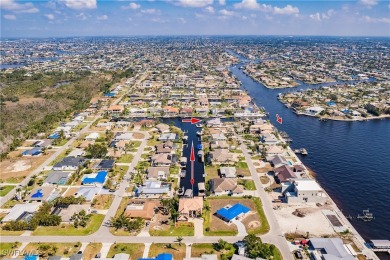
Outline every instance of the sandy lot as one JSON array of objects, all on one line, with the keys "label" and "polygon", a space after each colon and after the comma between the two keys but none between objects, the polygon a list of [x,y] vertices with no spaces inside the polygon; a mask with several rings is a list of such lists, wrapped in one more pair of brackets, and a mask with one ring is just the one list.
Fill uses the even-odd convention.
[{"label": "sandy lot", "polygon": [[16,151],[9,154],[10,159],[3,160],[0,165],[0,171],[1,173],[0,180],[14,182],[28,175],[31,171],[35,169],[51,156],[55,151],[48,151],[46,155],[42,155],[35,157],[17,157],[22,151]]},{"label": "sandy lot", "polygon": [[[281,209],[274,210],[275,214],[280,226],[283,233],[291,233],[298,232],[296,233],[306,234],[306,232],[309,232],[311,236],[331,235],[335,233],[329,222],[322,212],[325,207],[318,207],[314,205],[312,206],[307,205],[301,206],[294,206],[282,205]],[[292,214],[296,209],[298,209],[306,214],[304,217],[299,217]]]}]

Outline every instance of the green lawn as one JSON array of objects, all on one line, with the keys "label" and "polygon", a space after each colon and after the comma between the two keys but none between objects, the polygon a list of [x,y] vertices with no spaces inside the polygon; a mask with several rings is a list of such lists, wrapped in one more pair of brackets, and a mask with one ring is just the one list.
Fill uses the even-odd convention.
[{"label": "green lawn", "polygon": [[0,187],[0,197],[2,197],[8,194],[15,186],[4,186]]},{"label": "green lawn", "polygon": [[[61,255],[65,257],[69,257],[73,254],[78,252],[81,246],[81,242],[76,242],[78,243],[30,243],[24,248],[25,252],[30,252],[34,254],[36,254],[43,253],[39,251],[39,247],[45,246],[46,247],[53,249],[54,246],[55,250],[54,250],[56,255]],[[47,251],[46,253],[46,258],[47,256]]]},{"label": "green lawn", "polygon": [[0,235],[3,236],[18,236],[24,233],[26,231],[14,231],[0,230]]},{"label": "green lawn", "polygon": [[180,224],[179,223],[176,227],[173,225],[169,225],[171,226],[167,229],[163,230],[157,230],[151,229],[149,230],[149,234],[152,236],[194,236],[194,228],[193,223],[189,222],[188,225]]},{"label": "green lawn", "polygon": [[123,155],[115,162],[120,163],[131,163],[134,157],[132,154],[126,154],[124,155]]},{"label": "green lawn", "polygon": [[210,179],[217,178],[219,177],[218,173],[218,169],[217,166],[206,166],[205,169],[205,173],[206,175],[205,180],[206,184]]},{"label": "green lawn", "polygon": [[239,179],[238,184],[243,185],[246,190],[256,190],[256,188],[255,184],[253,180]]},{"label": "green lawn", "polygon": [[87,226],[84,228],[80,227],[76,228],[72,225],[61,225],[53,227],[39,227],[31,234],[38,236],[42,235],[55,236],[78,236],[89,235],[97,231],[100,227],[102,223],[105,216],[106,215],[98,214],[94,214],[89,221]]},{"label": "green lawn", "polygon": [[270,229],[268,221],[263,210],[262,204],[260,199],[258,198],[252,198],[255,204],[256,204],[258,215],[259,215],[261,224],[259,228],[251,231],[250,233],[259,234],[264,234],[268,232],[269,232]]},{"label": "green lawn", "polygon": [[12,243],[0,243],[0,257],[3,258],[5,256],[9,256],[13,254],[13,250],[15,250],[19,248],[21,244],[20,242],[16,242]]},{"label": "green lawn", "polygon": [[191,257],[199,257],[203,254],[216,254],[219,260],[220,258],[221,260],[221,255],[224,255],[228,257],[229,258],[234,254],[235,250],[234,246],[232,244],[229,250],[216,251],[214,248],[213,244],[208,243],[196,243],[191,245]]},{"label": "green lawn", "polygon": [[247,169],[248,169],[248,164],[245,162],[237,162],[236,165],[238,168]]},{"label": "green lawn", "polygon": [[107,255],[107,258],[113,258],[115,254],[124,253],[126,253],[130,255],[131,259],[137,259],[142,258],[144,250],[145,245],[144,244],[120,243],[118,244],[113,244],[110,249]]},{"label": "green lawn", "polygon": [[179,243],[174,243],[170,244],[171,246],[170,248],[168,244],[153,243],[150,248],[149,253],[149,257],[155,257],[160,254],[163,253],[169,253],[173,255],[173,259],[184,259],[186,254],[186,247],[184,243],[182,243],[179,247]]}]

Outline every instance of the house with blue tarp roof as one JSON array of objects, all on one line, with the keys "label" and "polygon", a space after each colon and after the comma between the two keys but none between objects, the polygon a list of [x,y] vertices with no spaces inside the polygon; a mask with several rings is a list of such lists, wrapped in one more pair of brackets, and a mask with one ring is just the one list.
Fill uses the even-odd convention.
[{"label": "house with blue tarp roof", "polygon": [[100,171],[96,174],[89,174],[84,177],[82,181],[82,185],[95,184],[104,184],[105,181],[108,174],[108,172],[106,171]]},{"label": "house with blue tarp roof", "polygon": [[154,258],[140,258],[137,260],[172,260],[173,258],[172,254],[167,253],[163,253],[158,255]]},{"label": "house with blue tarp roof", "polygon": [[37,255],[25,255],[24,258],[26,260],[39,260],[39,256]]},{"label": "house with blue tarp roof", "polygon": [[108,92],[110,93],[105,93],[104,96],[109,97],[115,97],[116,95],[116,93],[112,92]]},{"label": "house with blue tarp roof", "polygon": [[239,203],[236,204],[232,206],[228,205],[220,209],[216,212],[217,216],[226,221],[229,222],[238,217],[242,217],[243,216],[251,210],[247,207]]},{"label": "house with blue tarp roof", "polygon": [[60,133],[56,132],[47,137],[50,139],[58,139],[59,138],[59,134]]},{"label": "house with blue tarp roof", "polygon": [[42,152],[42,148],[40,147],[34,147],[34,148],[27,150],[23,152],[22,153],[23,156],[36,156],[41,154]]}]

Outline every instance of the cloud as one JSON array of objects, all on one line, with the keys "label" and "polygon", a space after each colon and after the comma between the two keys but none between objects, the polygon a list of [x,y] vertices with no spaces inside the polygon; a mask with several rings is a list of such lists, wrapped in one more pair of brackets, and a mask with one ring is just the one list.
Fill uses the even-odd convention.
[{"label": "cloud", "polygon": [[180,17],[176,19],[183,24],[187,23],[187,22],[183,17]]},{"label": "cloud", "polygon": [[107,20],[108,18],[108,16],[106,15],[101,15],[103,16],[98,16],[97,19],[100,20]]},{"label": "cloud", "polygon": [[209,6],[205,8],[205,10],[207,13],[214,14],[215,12],[214,8],[211,6]]},{"label": "cloud", "polygon": [[229,11],[225,9],[223,9],[218,12],[224,16],[231,16],[235,14],[233,11]]},{"label": "cloud", "polygon": [[243,0],[242,2],[234,4],[234,7],[238,9],[243,9],[258,10],[260,9],[260,5],[257,2],[257,0]]},{"label": "cloud", "polygon": [[141,13],[146,14],[158,14],[162,13],[159,11],[161,10],[155,9],[151,8],[153,9],[147,9],[141,10]]},{"label": "cloud", "polygon": [[316,12],[318,13],[312,14],[310,14],[309,17],[314,20],[319,21],[321,21],[321,17],[320,13]]},{"label": "cloud", "polygon": [[215,0],[178,0],[173,2],[175,3],[175,4],[180,6],[187,7],[192,7],[196,8],[203,7],[213,4],[213,1]]},{"label": "cloud", "polygon": [[125,9],[130,9],[135,10],[140,8],[141,6],[142,5],[132,2],[127,6],[123,6],[120,8]]},{"label": "cloud", "polygon": [[97,1],[95,0],[58,0],[66,5],[68,8],[75,9],[96,9],[97,7]]},{"label": "cloud", "polygon": [[282,8],[276,7],[274,7],[274,14],[291,15],[295,14],[299,14],[299,9],[296,7],[294,7],[290,5],[286,5],[286,6]]},{"label": "cloud", "polygon": [[49,20],[54,20],[55,16],[52,14],[45,14],[44,16]]},{"label": "cloud", "polygon": [[298,15],[299,13],[299,9],[296,7],[289,5],[284,6],[286,7],[282,7],[282,8],[270,5],[263,4],[259,7],[262,12],[280,15]]},{"label": "cloud", "polygon": [[39,12],[39,9],[34,6],[31,2],[24,3],[22,4],[16,3],[16,1],[14,0],[1,0],[0,3],[0,8],[6,10],[12,11],[16,13],[35,13]]},{"label": "cloud", "polygon": [[363,20],[369,23],[385,23],[390,24],[390,18],[373,18],[369,16],[365,16],[364,15]]},{"label": "cloud", "polygon": [[226,4],[226,0],[219,0],[219,4],[221,5],[225,5]]},{"label": "cloud", "polygon": [[360,0],[360,3],[368,7],[370,7],[374,6],[378,4],[378,0]]},{"label": "cloud", "polygon": [[83,12],[81,13],[80,13],[77,15],[75,16],[80,20],[86,20],[87,18],[87,17]]},{"label": "cloud", "polygon": [[7,20],[16,20],[16,16],[15,15],[11,15],[10,14],[6,15],[3,15],[3,18]]},{"label": "cloud", "polygon": [[330,19],[335,13],[335,10],[331,9],[330,8],[327,12],[319,14],[321,13],[318,12],[314,14],[310,14],[309,17],[310,18],[313,20],[318,21]]}]

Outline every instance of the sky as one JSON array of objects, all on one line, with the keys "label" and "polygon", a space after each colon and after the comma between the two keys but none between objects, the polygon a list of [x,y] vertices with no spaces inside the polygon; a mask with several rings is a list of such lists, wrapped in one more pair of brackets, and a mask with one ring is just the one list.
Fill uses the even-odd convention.
[{"label": "sky", "polygon": [[161,0],[50,0],[0,0],[1,30],[1,37],[56,37],[79,36],[117,36],[140,35],[323,35],[346,36],[390,36],[390,1],[372,0],[319,0],[315,1],[303,0],[289,1],[285,0]]}]

